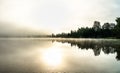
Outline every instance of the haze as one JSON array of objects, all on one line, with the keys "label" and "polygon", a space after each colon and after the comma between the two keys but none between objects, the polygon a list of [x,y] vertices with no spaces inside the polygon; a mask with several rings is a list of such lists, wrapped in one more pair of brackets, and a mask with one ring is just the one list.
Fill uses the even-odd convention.
[{"label": "haze", "polygon": [[36,34],[47,34],[64,32],[68,32],[71,30],[77,29],[79,27],[86,27],[86,26],[90,27],[92,26],[94,21],[96,20],[102,22],[100,23],[109,22],[115,22],[116,17],[120,16],[120,0],[0,0],[0,35],[17,35]]}]

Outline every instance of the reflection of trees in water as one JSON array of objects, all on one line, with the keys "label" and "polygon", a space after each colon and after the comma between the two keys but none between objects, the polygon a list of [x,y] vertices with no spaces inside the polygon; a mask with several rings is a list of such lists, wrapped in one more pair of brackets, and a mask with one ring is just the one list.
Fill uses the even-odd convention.
[{"label": "reflection of trees in water", "polygon": [[76,46],[81,49],[87,49],[85,50],[92,49],[93,51],[95,56],[101,55],[100,54],[101,50],[102,51],[106,54],[115,53],[117,54],[116,59],[119,60],[120,60],[120,42],[112,41],[108,41],[100,40],[102,41],[88,40],[75,41],[67,40],[56,40],[57,42],[68,43],[72,45],[70,46]]}]

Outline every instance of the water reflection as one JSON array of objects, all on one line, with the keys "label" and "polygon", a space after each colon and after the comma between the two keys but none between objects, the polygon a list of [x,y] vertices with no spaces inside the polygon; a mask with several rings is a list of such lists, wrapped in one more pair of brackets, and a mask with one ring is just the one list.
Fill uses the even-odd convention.
[{"label": "water reflection", "polygon": [[53,48],[50,48],[46,50],[45,49],[43,53],[42,51],[42,59],[44,63],[48,66],[54,67],[59,66],[62,62],[62,58],[63,60],[62,55],[62,51],[60,49],[52,47]]},{"label": "water reflection", "polygon": [[[112,40],[111,41],[101,40],[95,41],[97,40],[90,40],[68,39],[62,40],[64,39],[48,39],[44,38],[46,39],[0,39],[0,73],[41,73],[51,73],[56,72],[63,73],[67,72],[68,73],[107,73],[120,73],[120,62],[118,61],[116,61],[115,56],[119,61],[119,45],[120,43],[118,42],[119,40],[116,41]],[[58,42],[53,42],[56,41]],[[93,53],[94,50],[94,55]],[[105,55],[108,54],[110,55]],[[61,42],[63,43],[60,43]],[[78,49],[79,48],[81,49]]]},{"label": "water reflection", "polygon": [[71,44],[71,48],[72,46],[76,46],[80,49],[87,49],[85,50],[92,49],[93,51],[95,56],[99,56],[102,50],[105,54],[109,54],[112,53],[110,54],[115,53],[117,54],[116,59],[119,60],[120,60],[120,40],[110,40],[100,39],[102,40],[97,39],[91,40],[93,39],[88,39],[74,40],[68,40],[63,39],[59,40],[52,40],[55,41],[65,43]]}]

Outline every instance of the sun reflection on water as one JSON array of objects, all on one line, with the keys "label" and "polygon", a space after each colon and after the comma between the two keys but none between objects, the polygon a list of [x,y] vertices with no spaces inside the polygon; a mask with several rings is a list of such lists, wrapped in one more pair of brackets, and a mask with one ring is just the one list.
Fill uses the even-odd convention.
[{"label": "sun reflection on water", "polygon": [[62,56],[62,51],[60,49],[56,48],[50,48],[46,50],[42,53],[42,58],[45,65],[53,67],[60,66],[62,62],[63,57]]}]

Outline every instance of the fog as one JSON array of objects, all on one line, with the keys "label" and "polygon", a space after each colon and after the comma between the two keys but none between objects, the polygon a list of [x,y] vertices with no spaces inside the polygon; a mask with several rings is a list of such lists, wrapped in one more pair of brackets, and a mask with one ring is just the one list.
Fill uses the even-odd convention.
[{"label": "fog", "polygon": [[28,27],[19,27],[13,24],[7,23],[0,23],[0,36],[26,36],[39,35],[46,35],[46,32],[38,30],[32,29]]},{"label": "fog", "polygon": [[115,22],[116,17],[120,16],[120,1],[118,0],[79,0],[59,0],[61,1],[55,0],[50,0],[52,1],[46,0],[0,0],[0,35],[18,35],[37,34],[48,34],[55,33],[68,32],[71,30],[75,30],[79,27],[86,27],[86,26],[90,27],[92,26],[94,21],[96,20],[101,22],[101,24],[105,23],[106,22]]}]

